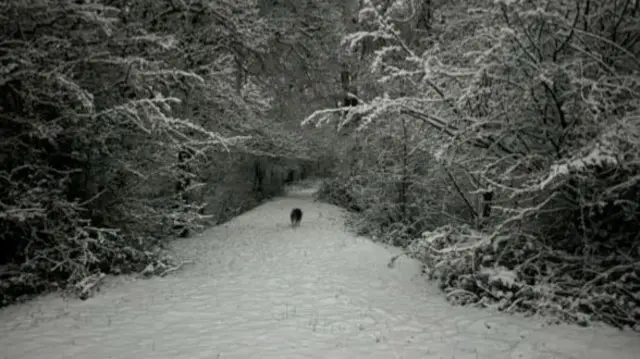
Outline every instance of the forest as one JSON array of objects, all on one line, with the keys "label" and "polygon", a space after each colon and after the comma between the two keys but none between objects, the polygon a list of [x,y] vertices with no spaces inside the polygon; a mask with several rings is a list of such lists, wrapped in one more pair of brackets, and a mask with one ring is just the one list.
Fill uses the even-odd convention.
[{"label": "forest", "polygon": [[546,315],[581,326],[600,321],[619,328],[640,328],[640,1],[548,0],[56,0],[5,0],[0,7],[0,307],[57,289],[87,299],[106,275],[138,273],[144,276],[160,276],[181,265],[166,249],[169,242],[226,221],[283,192],[285,185],[309,178],[322,179],[317,199],[349,210],[349,226],[364,237],[403,248],[404,254],[424,264],[424,274],[436,282],[450,303],[495,308],[502,311]]}]

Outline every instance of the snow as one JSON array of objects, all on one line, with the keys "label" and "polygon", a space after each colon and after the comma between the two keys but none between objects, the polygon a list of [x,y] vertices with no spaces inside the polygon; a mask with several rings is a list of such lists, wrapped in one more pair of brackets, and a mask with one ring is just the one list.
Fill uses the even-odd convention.
[{"label": "snow", "polygon": [[[440,291],[422,277],[417,262],[402,256],[390,270],[387,265],[396,249],[384,247],[349,233],[344,229],[342,212],[334,206],[311,201],[310,190],[298,191],[274,200],[193,238],[179,240],[175,244],[176,254],[184,259],[193,259],[194,263],[164,278],[138,279],[131,277],[110,278],[103,290],[87,301],[64,299],[55,294],[0,310],[0,359],[45,358],[139,359],[294,358],[427,358],[520,358],[617,358],[637,358],[640,351],[640,335],[605,327],[543,326],[541,320],[448,305]],[[289,212],[294,206],[303,209],[304,215],[300,228],[293,229],[288,226]]]},{"label": "snow", "polygon": [[502,267],[496,268],[481,268],[480,271],[482,273],[488,275],[490,283],[499,283],[507,287],[514,287],[518,285],[516,272],[507,269],[507,268]]}]

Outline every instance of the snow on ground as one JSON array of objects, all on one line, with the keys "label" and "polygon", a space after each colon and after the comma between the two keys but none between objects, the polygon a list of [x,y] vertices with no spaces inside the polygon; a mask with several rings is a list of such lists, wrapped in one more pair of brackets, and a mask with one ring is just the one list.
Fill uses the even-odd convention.
[{"label": "snow on ground", "polygon": [[[640,357],[640,335],[607,328],[581,328],[570,326],[542,327],[539,321],[476,309],[449,306],[440,291],[421,277],[418,263],[401,257],[393,269],[386,267],[391,255],[397,252],[348,233],[344,228],[341,211],[334,206],[312,202],[309,191],[298,191],[287,197],[276,199],[196,237],[176,242],[176,254],[196,262],[169,276],[149,279],[115,278],[90,301],[64,300],[56,295],[49,295],[25,304],[12,306],[0,311],[0,359],[45,358],[201,359],[232,358],[290,359],[299,358],[421,358],[473,359],[530,358],[632,359]],[[296,206],[304,210],[302,225],[294,230],[288,227],[289,211]]]}]

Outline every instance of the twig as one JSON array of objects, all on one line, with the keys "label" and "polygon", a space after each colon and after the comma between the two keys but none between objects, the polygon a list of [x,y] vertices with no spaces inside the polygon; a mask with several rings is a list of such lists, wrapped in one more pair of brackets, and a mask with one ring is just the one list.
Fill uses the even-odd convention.
[{"label": "twig", "polygon": [[183,265],[188,264],[192,264],[195,262],[191,261],[182,261],[182,262],[175,266],[167,269],[158,275],[161,277],[163,277],[172,272],[179,270]]},{"label": "twig", "polygon": [[92,275],[84,279],[75,286],[79,290],[78,296],[83,300],[89,297],[90,292],[97,287],[97,286],[106,276],[102,271],[101,273]]}]

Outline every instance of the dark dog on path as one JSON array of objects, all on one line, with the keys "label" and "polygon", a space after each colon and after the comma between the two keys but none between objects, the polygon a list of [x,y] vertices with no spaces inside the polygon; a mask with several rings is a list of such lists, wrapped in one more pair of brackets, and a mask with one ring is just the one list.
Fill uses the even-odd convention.
[{"label": "dark dog on path", "polygon": [[291,212],[290,216],[291,222],[291,226],[294,227],[299,226],[303,214],[301,209],[297,208],[294,208]]}]

